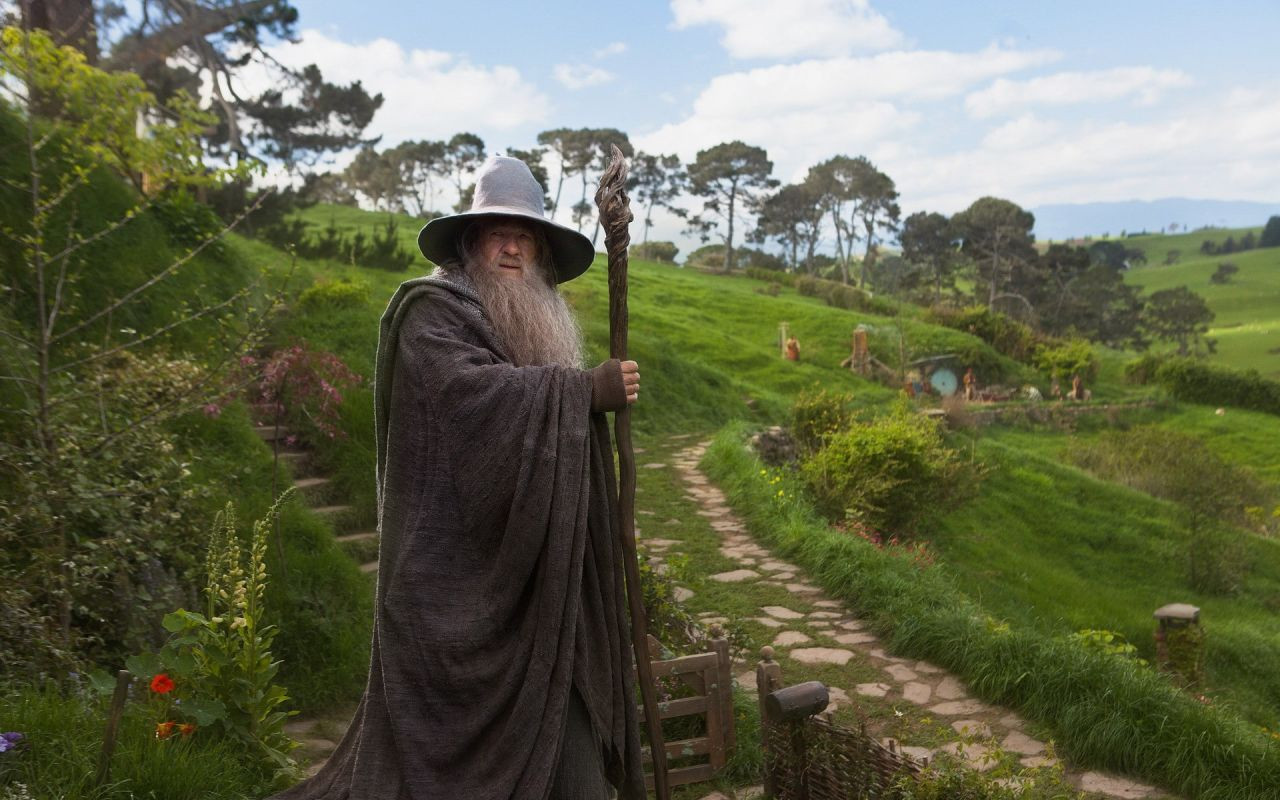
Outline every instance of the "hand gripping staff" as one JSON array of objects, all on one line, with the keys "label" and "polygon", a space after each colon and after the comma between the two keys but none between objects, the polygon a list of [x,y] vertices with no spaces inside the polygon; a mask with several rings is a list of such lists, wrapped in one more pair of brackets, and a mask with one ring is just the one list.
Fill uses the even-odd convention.
[{"label": "hand gripping staff", "polygon": [[[636,473],[630,426],[630,407],[615,412],[615,432],[619,461],[619,492],[618,513],[625,568],[625,579],[631,619],[632,641],[652,758],[656,800],[668,800],[670,796],[665,752],[647,643],[647,621],[642,602],[634,524]],[[612,146],[611,160],[600,180],[595,199],[604,230],[607,255],[610,310],[610,353],[612,358],[626,361],[628,326],[627,293],[628,248],[630,240],[628,226],[633,219],[625,189],[627,166],[623,154],[616,146]]]}]

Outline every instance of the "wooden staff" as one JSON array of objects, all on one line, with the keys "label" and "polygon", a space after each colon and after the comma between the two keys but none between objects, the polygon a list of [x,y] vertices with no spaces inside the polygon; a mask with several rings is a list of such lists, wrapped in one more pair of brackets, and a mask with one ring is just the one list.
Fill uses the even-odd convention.
[{"label": "wooden staff", "polygon": [[[655,794],[658,800],[669,800],[669,792],[665,749],[647,645],[647,621],[643,605],[634,528],[634,504],[636,480],[635,459],[630,430],[630,408],[625,408],[615,413],[615,432],[619,461],[619,486],[618,519],[624,555],[626,585],[631,619],[632,641],[652,758]],[[626,361],[628,328],[627,283],[629,234],[628,227],[633,218],[625,190],[627,167],[623,153],[615,146],[611,146],[611,162],[601,177],[595,199],[604,229],[607,255],[610,308],[610,357]]]}]

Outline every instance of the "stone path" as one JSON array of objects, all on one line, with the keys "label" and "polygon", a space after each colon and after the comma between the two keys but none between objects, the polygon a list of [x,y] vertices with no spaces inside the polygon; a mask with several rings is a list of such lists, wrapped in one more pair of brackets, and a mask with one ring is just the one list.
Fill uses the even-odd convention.
[{"label": "stone path", "polygon": [[[673,464],[701,515],[719,535],[719,553],[737,564],[736,568],[707,576],[709,580],[729,584],[765,584],[783,588],[791,600],[784,605],[762,605],[751,621],[775,633],[771,645],[780,657],[821,670],[822,679],[829,687],[832,702],[825,713],[834,714],[862,698],[914,707],[930,718],[944,720],[955,733],[955,740],[937,746],[897,742],[899,749],[921,760],[944,752],[957,756],[975,770],[986,771],[996,766],[1000,749],[1028,769],[1058,764],[1047,751],[1046,743],[1028,734],[1028,724],[1013,712],[971,698],[963,682],[939,667],[920,660],[894,657],[858,617],[808,582],[801,568],[779,559],[751,538],[744,523],[728,508],[725,497],[696,466],[708,446],[707,441],[680,449]],[[1169,797],[1155,788],[1117,776],[1063,766],[1066,781],[1083,791],[1104,797],[1129,799]],[[678,542],[647,537],[641,540],[647,552],[660,558],[676,554]],[[738,685],[755,690],[755,664],[743,664],[746,669],[737,676]],[[810,678],[784,663],[783,680],[790,685]],[[700,612],[703,623],[728,621],[713,611]],[[848,677],[843,685],[829,679],[833,667]],[[685,600],[692,598],[692,591],[685,589]],[[868,667],[876,677],[867,681]],[[703,800],[724,796],[716,792]]]}]

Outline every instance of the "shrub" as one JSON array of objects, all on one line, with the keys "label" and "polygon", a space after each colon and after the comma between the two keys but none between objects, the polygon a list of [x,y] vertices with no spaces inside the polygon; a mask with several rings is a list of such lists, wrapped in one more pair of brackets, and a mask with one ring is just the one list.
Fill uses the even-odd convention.
[{"label": "shrub", "polygon": [[1085,381],[1091,381],[1096,377],[1099,367],[1099,362],[1093,347],[1087,340],[1073,339],[1057,345],[1042,344],[1037,347],[1034,358],[1035,366],[1054,377],[1067,378],[1077,374]]},{"label": "shrub", "polygon": [[908,404],[900,404],[887,415],[827,437],[822,448],[802,464],[801,473],[823,511],[833,518],[851,517],[875,529],[908,535],[947,502],[958,500],[968,492],[971,475],[957,453],[946,446],[938,423],[921,415]]},{"label": "shrub", "polygon": [[777,283],[789,287],[794,286],[798,277],[803,277],[793,273],[761,267],[755,266],[748,266],[745,271],[746,276],[758,280],[764,281],[770,283]]},{"label": "shrub", "polygon": [[645,243],[631,245],[629,254],[631,258],[652,260],[670,263],[674,263],[679,250],[673,242],[665,241],[654,241]]},{"label": "shrub", "polygon": [[885,316],[897,316],[898,307],[892,302],[873,296],[860,288],[834,281],[807,276],[795,277],[794,285],[799,293],[806,296],[822,297],[827,304],[834,307],[865,312]]},{"label": "shrub", "polygon": [[1210,283],[1215,284],[1226,284],[1230,282],[1232,278],[1239,270],[1238,266],[1232,262],[1220,262],[1215,272],[1210,278]]},{"label": "shrub", "polygon": [[1280,382],[1265,378],[1255,370],[1241,370],[1208,364],[1192,358],[1172,358],[1161,360],[1149,357],[1126,366],[1126,374],[1135,380],[1143,379],[1156,381],[1178,400],[1217,406],[1229,406],[1280,415]]},{"label": "shrub", "polygon": [[1028,326],[1002,313],[990,310],[980,305],[958,310],[942,306],[935,306],[929,310],[926,321],[970,333],[986,342],[998,352],[1020,362],[1031,363],[1038,346],[1047,341],[1046,337],[1039,335]]},{"label": "shrub", "polygon": [[344,277],[334,281],[321,281],[302,292],[298,302],[299,309],[303,311],[313,311],[321,309],[339,309],[364,307],[369,301],[369,287],[366,282],[348,277]]},{"label": "shrub", "polygon": [[852,404],[854,399],[852,393],[838,393],[830,392],[816,386],[800,393],[794,402],[792,409],[791,434],[804,452],[812,453],[821,448],[827,438],[847,429],[853,420]]}]

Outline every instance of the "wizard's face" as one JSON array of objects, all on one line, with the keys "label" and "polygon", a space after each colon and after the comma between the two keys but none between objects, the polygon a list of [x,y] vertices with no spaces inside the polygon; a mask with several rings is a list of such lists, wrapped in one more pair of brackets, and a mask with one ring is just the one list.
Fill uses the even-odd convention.
[{"label": "wizard's face", "polygon": [[476,241],[480,266],[496,278],[528,281],[536,267],[538,254],[538,240],[533,226],[515,219],[482,222]]}]

